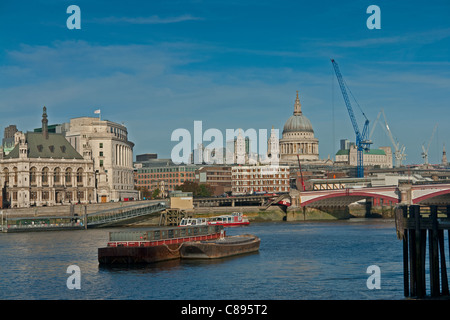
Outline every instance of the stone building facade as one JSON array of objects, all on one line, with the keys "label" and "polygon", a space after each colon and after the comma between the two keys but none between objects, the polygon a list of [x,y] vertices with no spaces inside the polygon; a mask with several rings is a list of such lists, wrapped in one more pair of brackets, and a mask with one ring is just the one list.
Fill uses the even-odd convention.
[{"label": "stone building facade", "polygon": [[19,131],[14,134],[15,147],[6,155],[1,151],[0,168],[0,181],[3,191],[3,205],[12,207],[49,206],[74,203],[88,203],[95,202],[95,182],[93,162],[90,157],[80,155],[70,144],[62,134],[48,133],[48,123],[46,109],[44,106],[41,132],[30,132],[24,133]]},{"label": "stone building facade", "polygon": [[133,164],[133,151],[134,143],[128,140],[128,135],[127,128],[123,125],[110,121],[94,117],[79,117],[70,120],[69,128],[66,133],[66,138],[75,149],[84,157],[93,159],[94,164],[94,168],[97,191],[97,202],[122,201],[128,199],[138,199],[138,192],[134,187]]},{"label": "stone building facade", "polygon": [[[390,147],[381,147],[377,149],[371,149],[363,152],[363,162],[364,166],[372,166],[382,168],[392,168],[393,164],[392,151]],[[348,149],[342,149],[337,152],[336,155],[335,163],[339,165],[339,164],[352,166],[357,166],[357,148],[355,145],[351,145]]]}]

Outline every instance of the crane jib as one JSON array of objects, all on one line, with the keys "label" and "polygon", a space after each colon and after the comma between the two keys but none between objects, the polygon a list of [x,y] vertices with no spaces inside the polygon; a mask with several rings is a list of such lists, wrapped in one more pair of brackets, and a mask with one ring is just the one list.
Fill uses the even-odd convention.
[{"label": "crane jib", "polygon": [[[363,158],[363,154],[364,150],[369,150],[371,142],[368,138],[368,133],[369,121],[367,117],[364,125],[362,135],[358,126],[347,92],[343,78],[341,74],[338,66],[335,60],[331,59],[332,64],[334,68],[335,73],[340,86],[343,97],[356,135],[357,159],[357,177],[364,177]],[[363,112],[364,118],[365,116]]]}]

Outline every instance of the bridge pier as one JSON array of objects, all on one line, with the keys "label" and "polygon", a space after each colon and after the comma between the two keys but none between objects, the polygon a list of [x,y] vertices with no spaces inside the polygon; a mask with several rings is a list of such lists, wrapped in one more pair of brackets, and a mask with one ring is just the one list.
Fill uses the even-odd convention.
[{"label": "bridge pier", "polygon": [[398,189],[400,194],[399,196],[399,200],[400,204],[405,205],[411,205],[412,203],[412,183],[410,182],[399,181],[398,185]]},{"label": "bridge pier", "polygon": [[[287,211],[285,217],[285,221],[298,221],[298,219],[296,217],[297,215],[298,214],[293,211]],[[305,220],[305,209],[307,208],[302,208],[303,214],[304,219],[302,220]]]},{"label": "bridge pier", "polygon": [[365,217],[368,218],[373,216],[372,210],[373,204],[373,198],[366,198],[365,207]]}]

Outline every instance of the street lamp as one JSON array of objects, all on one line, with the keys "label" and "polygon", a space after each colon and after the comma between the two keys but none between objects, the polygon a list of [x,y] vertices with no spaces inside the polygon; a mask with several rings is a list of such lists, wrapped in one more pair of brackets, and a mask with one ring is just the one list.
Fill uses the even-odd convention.
[{"label": "street lamp", "polygon": [[95,195],[96,203],[98,203],[98,194],[97,187],[98,183],[97,176],[99,172],[99,170],[95,170],[94,174],[95,182],[95,191],[94,189]]}]

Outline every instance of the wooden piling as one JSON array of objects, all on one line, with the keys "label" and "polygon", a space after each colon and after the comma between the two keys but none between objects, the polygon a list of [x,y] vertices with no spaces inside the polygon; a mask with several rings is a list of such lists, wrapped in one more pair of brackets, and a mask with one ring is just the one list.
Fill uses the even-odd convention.
[{"label": "wooden piling", "polygon": [[420,298],[425,297],[427,292],[426,283],[427,272],[426,267],[426,252],[428,247],[428,272],[430,288],[430,297],[449,296],[449,291],[447,267],[445,255],[444,243],[445,229],[448,233],[449,248],[450,246],[450,206],[444,207],[444,216],[439,216],[439,206],[429,206],[429,214],[424,213],[426,208],[418,205],[410,205],[409,207],[405,206],[398,207],[395,215],[397,232],[398,237],[403,241],[403,247],[404,296],[408,297],[416,297]]},{"label": "wooden piling", "polygon": [[430,217],[432,225],[432,228],[428,230],[429,240],[429,254],[430,276],[430,286],[431,296],[434,297],[439,296],[440,293],[439,288],[440,284],[439,277],[439,257],[438,244],[437,207],[432,205],[430,208]]}]

